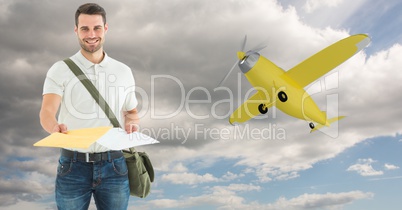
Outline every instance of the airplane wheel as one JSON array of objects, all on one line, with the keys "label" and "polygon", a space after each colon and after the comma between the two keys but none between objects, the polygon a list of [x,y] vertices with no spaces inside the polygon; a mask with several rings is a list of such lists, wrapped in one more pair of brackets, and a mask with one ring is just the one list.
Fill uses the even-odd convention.
[{"label": "airplane wheel", "polygon": [[315,127],[314,123],[310,122],[309,125],[310,128],[312,129],[316,128]]},{"label": "airplane wheel", "polygon": [[267,107],[266,108],[264,104],[260,104],[258,107],[259,112],[262,114],[266,114],[268,112],[268,108]]},{"label": "airplane wheel", "polygon": [[280,91],[278,94],[278,97],[281,102],[286,102],[288,99],[287,95],[284,91]]}]

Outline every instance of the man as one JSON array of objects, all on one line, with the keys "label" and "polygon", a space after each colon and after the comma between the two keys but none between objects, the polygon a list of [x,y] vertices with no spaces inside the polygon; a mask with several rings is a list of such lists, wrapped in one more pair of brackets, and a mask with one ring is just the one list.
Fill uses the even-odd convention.
[{"label": "man", "polygon": [[[98,209],[107,209],[114,210],[127,209],[129,197],[129,188],[126,163],[121,151],[112,151],[96,143],[87,149],[62,148],[57,171],[56,186],[56,202],[59,209],[77,210],[88,209],[92,195]],[[131,69],[127,66],[109,57],[103,50],[103,46],[108,28],[106,21],[106,11],[98,5],[93,3],[80,6],[77,10],[75,16],[75,31],[81,48],[78,53],[70,57],[80,68],[94,84],[114,112],[120,124],[124,126],[127,133],[135,132],[138,124],[137,103],[134,91],[135,85]],[[68,130],[112,125],[99,106],[86,89],[63,61],[58,61],[48,71],[44,84],[42,107],[40,111],[40,121],[43,128],[50,133],[59,132],[65,134]],[[55,116],[59,110],[58,120]]]}]

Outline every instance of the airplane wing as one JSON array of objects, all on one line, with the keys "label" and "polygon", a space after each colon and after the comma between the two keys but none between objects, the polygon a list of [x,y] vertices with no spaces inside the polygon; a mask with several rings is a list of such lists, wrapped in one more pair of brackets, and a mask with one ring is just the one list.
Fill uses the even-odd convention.
[{"label": "airplane wing", "polygon": [[247,121],[260,114],[259,107],[261,104],[265,104],[267,108],[272,107],[273,103],[269,101],[269,96],[262,91],[259,91],[253,95],[239,107],[231,114],[229,121],[232,125],[235,123],[242,123]]},{"label": "airplane wing", "polygon": [[322,50],[294,67],[286,72],[285,74],[296,82],[302,87],[305,87],[345,61],[368,45],[370,43],[370,39],[367,35],[363,34],[357,34],[344,39],[337,42]]}]

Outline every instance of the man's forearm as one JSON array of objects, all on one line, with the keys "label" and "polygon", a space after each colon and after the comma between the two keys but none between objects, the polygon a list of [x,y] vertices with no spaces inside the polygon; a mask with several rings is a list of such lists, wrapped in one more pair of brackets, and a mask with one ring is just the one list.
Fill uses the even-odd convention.
[{"label": "man's forearm", "polygon": [[40,113],[40,122],[44,130],[48,132],[49,133],[59,132],[62,133],[67,133],[67,126],[64,124],[60,124],[58,123],[56,118],[54,115],[54,114],[41,110]]},{"label": "man's forearm", "polygon": [[129,133],[137,131],[138,129],[139,120],[138,113],[137,109],[135,109],[125,112],[125,130]]},{"label": "man's forearm", "polygon": [[58,122],[56,118],[56,114],[60,105],[61,100],[61,96],[56,94],[44,94],[43,97],[42,106],[39,114],[40,122],[44,130],[48,132],[48,133],[59,132],[66,133],[67,131],[67,127],[63,124],[58,124]]},{"label": "man's forearm", "polygon": [[41,110],[40,113],[40,122],[44,130],[48,132],[48,133],[52,133],[54,132],[53,130],[58,124],[57,120],[55,116],[52,116],[52,114],[44,110]]}]

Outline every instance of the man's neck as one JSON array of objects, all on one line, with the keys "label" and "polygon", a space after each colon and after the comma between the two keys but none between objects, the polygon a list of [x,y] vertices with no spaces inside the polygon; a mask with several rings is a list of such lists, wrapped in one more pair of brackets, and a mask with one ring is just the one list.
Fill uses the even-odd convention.
[{"label": "man's neck", "polygon": [[99,64],[103,59],[104,58],[104,54],[103,49],[99,49],[99,50],[93,53],[90,53],[82,49],[81,48],[81,52],[84,57],[88,60],[95,64]]}]

